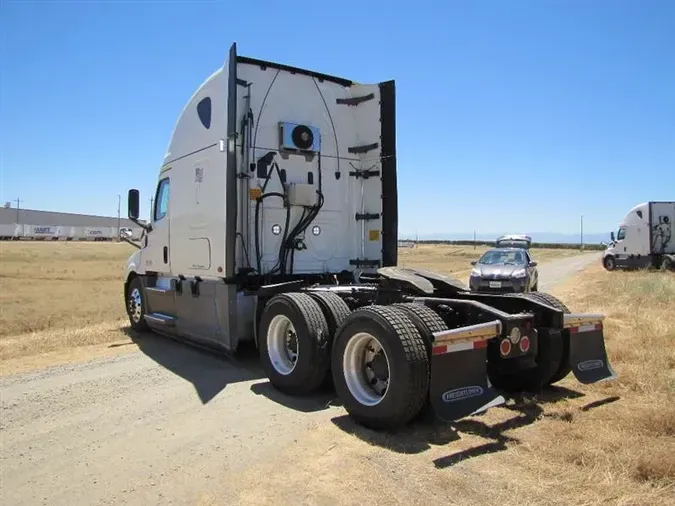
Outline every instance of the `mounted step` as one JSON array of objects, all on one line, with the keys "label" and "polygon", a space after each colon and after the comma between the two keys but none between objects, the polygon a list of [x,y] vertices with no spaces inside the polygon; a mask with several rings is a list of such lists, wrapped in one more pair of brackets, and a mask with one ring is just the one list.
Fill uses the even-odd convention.
[{"label": "mounted step", "polygon": [[372,93],[364,96],[353,97],[349,98],[340,98],[336,99],[336,103],[339,104],[351,106],[356,106],[364,102],[374,99],[375,95]]},{"label": "mounted step", "polygon": [[164,288],[152,287],[148,287],[144,290],[153,294],[160,295],[164,295],[169,293],[172,292],[172,288]]},{"label": "mounted step", "polygon": [[186,279],[184,275],[180,274],[179,274],[177,279],[172,279],[171,282],[174,290],[177,296],[179,296],[183,294],[183,283]]},{"label": "mounted step", "polygon": [[354,154],[362,154],[377,148],[379,147],[379,143],[372,143],[372,144],[357,146],[353,146],[348,148],[348,152]]},{"label": "mounted step", "polygon": [[158,313],[151,313],[144,316],[145,320],[149,323],[153,323],[159,325],[167,327],[171,327],[175,326],[175,318],[171,316]]}]

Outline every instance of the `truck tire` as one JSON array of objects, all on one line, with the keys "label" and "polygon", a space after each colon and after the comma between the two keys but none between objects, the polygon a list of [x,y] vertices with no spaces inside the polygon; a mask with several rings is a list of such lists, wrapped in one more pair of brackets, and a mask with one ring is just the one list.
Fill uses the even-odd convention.
[{"label": "truck tire", "polygon": [[[337,330],[350,313],[351,311],[346,302],[338,295],[334,293],[326,291],[308,291],[307,293],[318,303],[326,319],[328,326],[328,340],[327,345],[328,349],[332,348],[333,340]],[[332,377],[329,360],[329,365],[322,386],[328,388],[332,388]]]},{"label": "truck tire", "polygon": [[506,361],[500,357],[498,341],[494,340],[488,344],[488,375],[491,382],[496,388],[509,392],[525,391],[537,393],[545,386],[550,383],[551,378],[559,371],[563,353],[562,338],[559,330],[547,328],[539,328],[538,332],[536,364],[534,367],[523,367],[515,370],[505,371],[500,366]]},{"label": "truck tire", "polygon": [[308,293],[319,305],[326,319],[328,326],[330,340],[332,340],[336,332],[346,317],[350,314],[351,310],[345,301],[337,294],[329,292],[309,291]]},{"label": "truck tire", "polygon": [[413,323],[424,339],[426,344],[428,353],[430,354],[434,339],[432,333],[441,332],[449,329],[441,317],[432,309],[424,304],[416,303],[398,303],[391,306],[400,309],[404,311]]},{"label": "truck tire", "polygon": [[603,259],[603,264],[604,268],[608,271],[614,271],[616,268],[616,261],[614,257],[615,256],[609,255]]},{"label": "truck tire", "polygon": [[675,267],[674,264],[673,260],[668,256],[664,256],[661,263],[660,268],[662,271],[666,271],[671,270]]},{"label": "truck tire", "polygon": [[[448,327],[442,318],[432,308],[420,303],[397,303],[392,306],[404,310],[425,341],[429,358],[431,361],[431,352],[434,340],[433,333],[440,332],[448,330]],[[416,418],[430,418],[433,411],[429,395],[426,395],[425,403],[418,414]]]},{"label": "truck tire", "polygon": [[128,283],[126,297],[126,303],[125,305],[127,314],[132,329],[137,332],[145,332],[149,330],[149,326],[145,320],[146,307],[143,289],[141,280],[137,275]]},{"label": "truck tire", "polygon": [[430,376],[430,365],[424,339],[404,310],[391,306],[370,305],[356,310],[347,317],[335,336],[332,354],[332,374],[336,391],[346,410],[357,423],[372,429],[395,429],[408,423],[420,412],[428,396]]},{"label": "truck tire", "polygon": [[306,293],[286,293],[272,297],[266,305],[261,315],[258,329],[259,349],[262,365],[271,384],[279,391],[289,394],[308,394],[318,389],[324,380],[330,363],[330,349],[327,345],[329,337],[328,323],[318,303]]},{"label": "truck tire", "polygon": [[[561,333],[562,355],[560,360],[560,364],[557,370],[553,375],[545,384],[548,385],[558,382],[565,378],[571,371],[571,367],[569,359],[570,349],[570,331],[567,329],[563,329]],[[570,311],[564,303],[552,295],[547,293],[538,292],[530,294],[532,296],[538,298],[543,302],[548,304],[560,310],[569,315]]]}]

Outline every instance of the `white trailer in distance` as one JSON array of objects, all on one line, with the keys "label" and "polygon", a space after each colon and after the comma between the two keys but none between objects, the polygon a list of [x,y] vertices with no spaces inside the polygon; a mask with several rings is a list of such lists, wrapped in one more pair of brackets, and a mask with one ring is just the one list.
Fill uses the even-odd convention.
[{"label": "white trailer in distance", "polygon": [[630,209],[621,222],[616,235],[611,231],[611,241],[603,254],[603,265],[607,270],[612,271],[618,268],[625,269],[634,269],[652,267],[659,268],[664,270],[675,269],[675,201],[651,201],[638,204]]},{"label": "white trailer in distance", "polygon": [[[427,405],[443,420],[454,420],[505,402],[499,390],[540,390],[572,373],[584,384],[614,377],[604,347],[603,314],[571,314],[561,301],[541,292],[516,295],[476,294],[454,279],[437,273],[397,267],[397,172],[394,80],[369,85],[304,69],[238,55],[233,43],[226,63],[200,86],[181,111],[159,172],[152,216],[136,252],[127,260],[124,299],[131,326],[138,331],[149,330],[233,354],[245,340],[255,342],[271,385],[293,395],[314,392],[330,377],[348,413],[360,423],[373,428],[394,428],[409,422]],[[137,223],[139,215],[139,191],[129,190],[128,216]]]}]

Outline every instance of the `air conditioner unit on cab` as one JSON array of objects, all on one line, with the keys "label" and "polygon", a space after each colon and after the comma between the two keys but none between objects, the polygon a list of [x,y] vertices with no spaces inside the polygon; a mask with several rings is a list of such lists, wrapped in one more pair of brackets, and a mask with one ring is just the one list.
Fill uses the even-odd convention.
[{"label": "air conditioner unit on cab", "polygon": [[279,122],[280,136],[280,150],[303,153],[320,152],[320,133],[319,129],[308,125],[299,124],[287,122]]}]

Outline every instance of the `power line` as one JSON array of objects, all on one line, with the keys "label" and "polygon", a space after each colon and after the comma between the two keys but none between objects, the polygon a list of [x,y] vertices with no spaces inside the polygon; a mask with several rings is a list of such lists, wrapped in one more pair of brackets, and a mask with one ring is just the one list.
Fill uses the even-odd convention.
[{"label": "power line", "polygon": [[580,248],[582,251],[584,247],[583,230],[583,215],[581,215],[580,228]]},{"label": "power line", "polygon": [[117,242],[121,241],[120,240],[120,223],[121,203],[121,196],[122,195],[118,194],[118,199],[117,220]]}]

